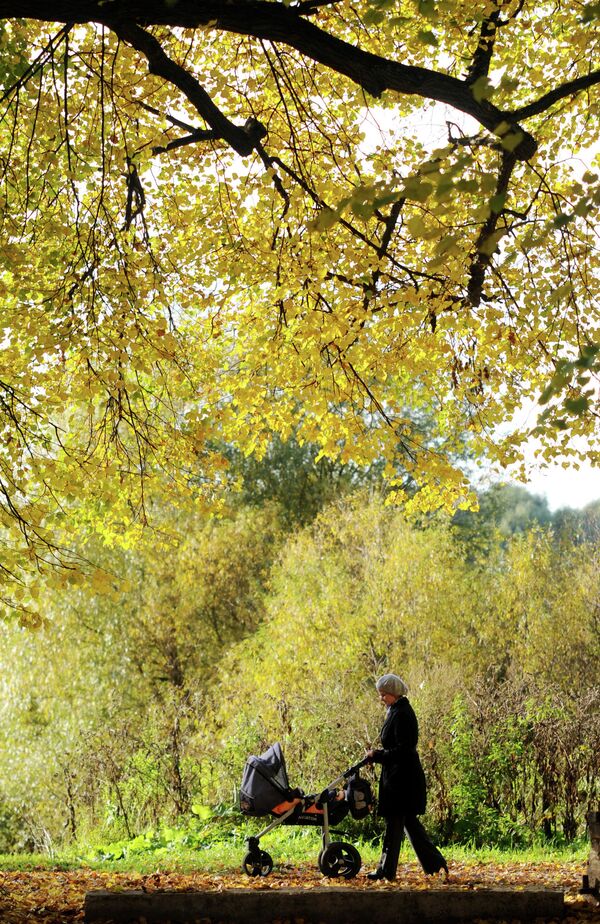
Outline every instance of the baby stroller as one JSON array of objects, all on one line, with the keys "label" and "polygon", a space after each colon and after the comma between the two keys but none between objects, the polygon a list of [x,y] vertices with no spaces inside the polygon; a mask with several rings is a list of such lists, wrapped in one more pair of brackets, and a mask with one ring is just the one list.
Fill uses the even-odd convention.
[{"label": "baby stroller", "polygon": [[[285,763],[280,744],[276,743],[260,756],[249,756],[245,765],[240,791],[240,809],[244,815],[259,817],[271,814],[275,819],[257,835],[246,839],[247,851],[243,861],[243,869],[249,876],[267,876],[274,866],[271,856],[259,847],[260,838],[280,825],[317,825],[322,827],[322,848],[318,856],[319,868],[324,876],[350,879],[357,874],[361,866],[361,856],[352,844],[330,840],[330,825],[338,825],[350,812],[353,818],[363,818],[372,811],[374,802],[369,782],[360,777],[357,771],[368,762],[363,760],[351,767],[330,783],[320,794],[306,795],[299,789],[292,789],[289,785]],[[337,785],[343,782],[345,786],[340,790]]]}]

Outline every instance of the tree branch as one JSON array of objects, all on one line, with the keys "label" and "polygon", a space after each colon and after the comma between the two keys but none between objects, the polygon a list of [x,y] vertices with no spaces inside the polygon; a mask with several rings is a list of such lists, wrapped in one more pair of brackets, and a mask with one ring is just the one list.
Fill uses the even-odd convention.
[{"label": "tree branch", "polygon": [[314,61],[344,75],[376,98],[387,90],[439,101],[468,114],[493,133],[499,124],[508,122],[512,131],[523,133],[514,155],[520,160],[528,160],[538,148],[535,139],[516,124],[512,115],[501,111],[488,100],[476,100],[468,82],[427,68],[403,64],[366,51],[327,32],[302,17],[298,11],[281,3],[264,0],[224,3],[220,0],[180,0],[176,3],[166,3],[162,0],[86,0],[55,0],[50,14],[45,0],[0,0],[0,18],[31,18],[47,21],[50,15],[53,21],[98,22],[106,25],[148,57],[152,70],[183,90],[212,128],[240,153],[248,154],[254,148],[242,129],[237,127],[220,112],[194,78],[166,56],[159,42],[140,26],[160,25],[190,28],[206,27],[288,45]]},{"label": "tree branch", "polygon": [[1,104],[16,91],[34,77],[37,72],[42,69],[52,58],[62,41],[66,41],[73,25],[73,21],[67,21],[65,25],[59,31],[56,35],[52,36],[47,44],[14,83],[4,90],[0,99]]},{"label": "tree branch", "polygon": [[183,129],[192,134],[198,131],[197,127],[176,117],[169,113],[162,113],[156,108],[150,105],[143,100],[136,99],[135,103],[143,108],[150,113],[157,116],[165,119],[173,125]]},{"label": "tree branch", "polygon": [[130,23],[124,23],[119,19],[118,23],[105,20],[105,25],[112,29],[119,38],[131,45],[146,57],[150,73],[160,76],[181,90],[202,118],[212,127],[215,137],[224,139],[241,157],[250,154],[254,149],[256,142],[266,134],[264,127],[255,120],[248,120],[243,128],[237,126],[227,118],[213,102],[209,95],[192,74],[168,57],[155,37],[137,25]]},{"label": "tree branch", "polygon": [[494,44],[500,16],[500,7],[497,5],[495,10],[485,19],[482,22],[480,32],[479,41],[466,77],[467,83],[471,84],[481,77],[488,75],[494,48]]},{"label": "tree branch", "polygon": [[341,2],[341,0],[302,0],[293,6],[293,8],[302,15],[311,15],[316,12],[321,8],[335,5]]},{"label": "tree branch", "polygon": [[187,135],[171,141],[165,146],[152,147],[152,154],[157,155],[168,152],[187,145],[201,141],[218,140],[218,137],[213,130],[202,130],[198,129]]},{"label": "tree branch", "polygon": [[573,95],[596,84],[600,83],[600,71],[594,71],[589,74],[579,77],[567,82],[543,95],[537,101],[515,110],[511,114],[511,118],[519,120],[526,119],[545,111],[551,107],[555,102],[568,96]]},{"label": "tree branch", "polygon": [[[468,291],[469,303],[476,308],[481,302],[486,271],[491,261],[492,255],[497,246],[494,237],[498,222],[503,211],[501,207],[491,210],[489,216],[480,231],[476,245],[476,252],[471,264]],[[504,197],[507,191],[512,173],[517,161],[513,153],[505,151],[502,156],[502,160],[496,188],[496,197]]]}]

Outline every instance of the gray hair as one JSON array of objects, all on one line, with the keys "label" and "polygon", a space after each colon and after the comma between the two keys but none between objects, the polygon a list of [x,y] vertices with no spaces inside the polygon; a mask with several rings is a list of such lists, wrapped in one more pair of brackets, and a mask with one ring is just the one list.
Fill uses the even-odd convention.
[{"label": "gray hair", "polygon": [[408,693],[408,688],[405,682],[396,674],[388,673],[379,678],[376,682],[376,688],[379,693],[387,693],[397,697],[406,696]]}]

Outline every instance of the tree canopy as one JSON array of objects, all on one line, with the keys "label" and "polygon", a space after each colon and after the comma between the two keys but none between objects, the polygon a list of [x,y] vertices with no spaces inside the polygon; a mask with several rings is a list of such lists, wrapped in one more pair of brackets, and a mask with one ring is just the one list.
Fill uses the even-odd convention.
[{"label": "tree canopy", "polygon": [[[474,5],[463,0],[318,0],[209,2],[109,0],[53,3],[51,9],[37,0],[1,0],[0,292],[2,297],[0,493],[4,598],[27,607],[32,573],[72,565],[64,524],[95,528],[108,543],[133,541],[155,503],[179,505],[192,487],[196,503],[214,505],[229,477],[224,444],[261,457],[273,435],[317,443],[325,458],[367,466],[382,458],[393,490],[400,465],[420,487],[410,502],[415,509],[465,503],[466,479],[453,460],[466,430],[474,448],[502,464],[518,463],[533,428],[542,459],[578,454],[576,437],[585,437],[587,456],[597,459],[598,259],[595,213],[600,197],[597,160],[598,4],[496,0]],[[540,422],[514,423],[519,408],[541,397],[545,409]],[[444,104],[444,138],[427,128],[435,104]],[[411,410],[435,419],[435,432],[422,433]]]}]

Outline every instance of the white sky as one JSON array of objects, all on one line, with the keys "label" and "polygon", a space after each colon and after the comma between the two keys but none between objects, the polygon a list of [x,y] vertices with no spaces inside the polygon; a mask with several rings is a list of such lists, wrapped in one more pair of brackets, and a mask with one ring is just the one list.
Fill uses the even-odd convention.
[{"label": "white sky", "polygon": [[[534,452],[541,447],[538,440],[532,437],[524,446],[524,458],[529,470],[529,479],[525,482],[512,480],[510,470],[507,470],[505,480],[526,488],[530,493],[545,496],[551,511],[566,507],[573,508],[580,508],[600,498],[600,467],[583,460],[578,460],[579,469],[572,467],[570,460],[559,457],[555,463],[542,468]],[[526,427],[534,427],[541,407],[529,399],[514,416],[507,429]],[[580,438],[576,439],[570,444],[585,452],[588,444]]]},{"label": "white sky", "polygon": [[600,469],[586,464],[582,464],[580,470],[570,469],[565,469],[560,466],[553,466],[533,476],[524,486],[532,493],[545,496],[552,511],[564,507],[580,508],[595,500],[600,499]]}]

